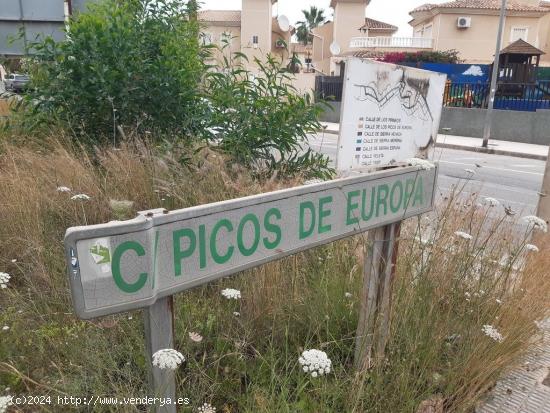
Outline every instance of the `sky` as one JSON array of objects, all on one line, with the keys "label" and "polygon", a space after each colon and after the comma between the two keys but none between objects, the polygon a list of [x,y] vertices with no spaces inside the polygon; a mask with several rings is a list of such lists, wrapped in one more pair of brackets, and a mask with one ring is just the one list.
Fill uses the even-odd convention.
[{"label": "sky", "polygon": [[[424,3],[440,3],[444,1],[440,0],[371,0],[370,4],[367,8],[366,16],[398,26],[399,28],[398,36],[412,36],[412,28],[407,24],[411,18],[407,12]],[[278,13],[286,15],[292,23],[302,19],[301,9],[309,9],[309,6],[314,5],[327,11],[326,15],[331,16],[333,10],[329,8],[330,0],[279,0],[278,5],[274,6],[276,12],[278,7]],[[236,10],[241,9],[241,0],[202,0],[203,4],[202,9],[217,9]]]}]

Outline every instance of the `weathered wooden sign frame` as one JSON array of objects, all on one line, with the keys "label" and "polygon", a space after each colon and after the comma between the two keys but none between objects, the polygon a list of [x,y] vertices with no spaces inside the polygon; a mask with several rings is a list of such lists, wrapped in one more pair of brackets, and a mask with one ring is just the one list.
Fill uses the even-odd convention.
[{"label": "weathered wooden sign frame", "polygon": [[[79,318],[88,319],[138,309],[145,309],[146,345],[149,358],[159,349],[173,347],[172,295],[263,264],[321,245],[368,231],[371,242],[365,264],[365,288],[361,311],[362,325],[372,326],[375,309],[386,309],[379,322],[389,323],[390,288],[395,250],[394,245],[401,220],[430,211],[434,204],[438,168],[425,169],[415,166],[397,166],[386,170],[335,180],[174,211],[155,210],[142,213],[133,220],[81,227],[68,228],[65,238],[66,255],[74,308]],[[175,374],[154,368],[151,373],[152,389],[155,396],[175,398]],[[373,345],[373,337],[360,328],[358,330],[357,355],[363,359]],[[175,406],[167,405],[156,411],[175,412]],[[383,337],[378,339],[377,348],[385,346]]]}]

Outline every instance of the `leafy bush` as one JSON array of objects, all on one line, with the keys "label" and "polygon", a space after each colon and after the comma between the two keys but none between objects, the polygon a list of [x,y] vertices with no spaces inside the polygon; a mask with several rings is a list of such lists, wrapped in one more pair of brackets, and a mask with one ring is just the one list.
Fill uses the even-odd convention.
[{"label": "leafy bush", "polygon": [[219,149],[229,155],[236,161],[250,169],[257,176],[293,176],[299,174],[308,177],[328,178],[333,174],[328,165],[328,158],[306,147],[308,134],[318,132],[321,128],[318,118],[323,109],[324,102],[315,102],[309,94],[301,95],[291,84],[293,75],[283,66],[281,62],[269,54],[264,62],[256,59],[257,72],[253,73],[247,67],[248,61],[245,55],[239,53],[231,57],[224,57],[221,70],[208,73],[206,79],[207,98],[210,104],[210,125],[208,139],[215,139]]},{"label": "leafy bush", "polygon": [[385,53],[383,57],[378,60],[388,63],[398,64],[403,63],[417,63],[421,62],[426,63],[450,63],[455,64],[460,62],[458,50],[449,50],[447,51],[430,51],[408,52],[391,52]]},{"label": "leafy bush", "polygon": [[27,98],[32,103],[34,118],[61,120],[76,132],[94,136],[94,140],[104,139],[109,135],[125,129],[186,132],[193,130],[199,100],[198,95],[199,83],[204,71],[202,60],[204,52],[198,41],[199,26],[196,17],[196,1],[185,3],[181,0],[108,0],[95,4],[91,4],[87,13],[80,13],[68,22],[66,41],[56,43],[49,37],[30,45],[33,54],[32,89]]}]

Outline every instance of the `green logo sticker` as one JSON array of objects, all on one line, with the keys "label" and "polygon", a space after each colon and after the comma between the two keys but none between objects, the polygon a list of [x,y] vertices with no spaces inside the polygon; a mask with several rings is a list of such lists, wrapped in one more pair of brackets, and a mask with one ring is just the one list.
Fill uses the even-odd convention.
[{"label": "green logo sticker", "polygon": [[105,244],[100,240],[90,248],[90,252],[95,263],[99,265],[102,264],[107,264],[111,262],[111,257],[110,253],[109,246]]}]

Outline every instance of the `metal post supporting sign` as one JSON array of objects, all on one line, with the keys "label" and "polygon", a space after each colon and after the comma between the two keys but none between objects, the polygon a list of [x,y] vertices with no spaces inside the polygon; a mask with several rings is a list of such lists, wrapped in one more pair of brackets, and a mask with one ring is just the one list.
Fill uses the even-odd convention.
[{"label": "metal post supporting sign", "polygon": [[[170,212],[141,214],[133,220],[67,229],[65,244],[74,309],[79,317],[88,319],[138,309],[145,309],[146,342],[149,357],[159,349],[173,347],[172,295],[269,262],[334,241],[372,230],[369,236],[375,241],[365,267],[368,300],[364,303],[365,317],[371,320],[374,310],[378,314],[373,322],[388,326],[391,283],[396,242],[399,224],[402,220],[430,211],[433,207],[438,167],[429,169],[413,166],[398,166],[387,170],[340,179]],[[175,398],[174,374],[152,368],[151,374],[152,396]],[[377,354],[383,353],[386,337],[376,337]],[[162,412],[175,412],[175,406],[166,406]],[[360,343],[362,349],[373,345]]]}]

